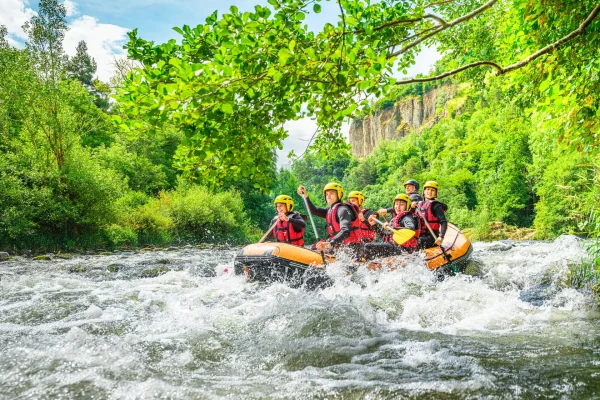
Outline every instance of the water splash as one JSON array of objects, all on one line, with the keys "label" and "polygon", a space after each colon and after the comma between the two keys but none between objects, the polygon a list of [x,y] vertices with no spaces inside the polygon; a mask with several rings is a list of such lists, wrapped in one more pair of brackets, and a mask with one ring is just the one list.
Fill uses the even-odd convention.
[{"label": "water splash", "polygon": [[235,251],[201,251],[190,249],[167,252],[78,257],[72,260],[37,262],[21,259],[1,265],[0,296],[0,397],[171,398],[289,398],[516,397],[594,397],[600,372],[599,315],[591,298],[566,286],[570,266],[586,255],[581,241],[568,235],[553,242],[513,242],[475,243],[473,254],[476,276],[462,275],[438,282],[417,256],[393,272],[372,272],[363,267],[349,276],[342,260],[327,269],[334,285],[319,291],[293,289],[283,284],[261,285],[232,274]]}]

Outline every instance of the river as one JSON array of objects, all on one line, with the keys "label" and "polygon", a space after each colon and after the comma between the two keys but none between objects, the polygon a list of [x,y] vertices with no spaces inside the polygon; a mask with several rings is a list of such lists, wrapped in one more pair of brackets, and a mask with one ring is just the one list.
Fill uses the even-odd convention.
[{"label": "river", "polygon": [[167,252],[125,252],[101,256],[79,256],[70,260],[34,261],[22,258],[0,264],[0,398],[149,399],[153,398],[232,399],[290,399],[333,398],[345,399],[416,398],[444,399],[463,398],[600,398],[600,315],[592,295],[568,288],[569,266],[586,256],[581,240],[565,235],[552,242],[510,242],[474,243],[473,261],[479,267],[475,275],[459,275],[437,283],[420,258],[393,272],[374,272],[361,269],[352,277],[345,274],[342,265],[330,266],[333,286],[317,291],[246,282],[243,277],[233,275],[234,250],[198,250],[190,248]]}]

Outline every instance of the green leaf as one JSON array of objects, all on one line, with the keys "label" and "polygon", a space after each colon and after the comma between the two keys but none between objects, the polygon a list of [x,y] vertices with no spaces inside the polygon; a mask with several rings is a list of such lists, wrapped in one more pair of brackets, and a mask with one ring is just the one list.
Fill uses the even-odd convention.
[{"label": "green leaf", "polygon": [[314,12],[318,14],[319,13],[320,13],[322,8],[320,4],[314,4],[313,9]]},{"label": "green leaf", "polygon": [[221,109],[224,113],[229,114],[233,114],[233,107],[231,103],[223,103],[221,107]]},{"label": "green leaf", "polygon": [[539,91],[542,92],[546,91],[549,86],[550,86],[551,82],[550,80],[546,80],[542,82],[539,87]]},{"label": "green leaf", "polygon": [[290,57],[290,53],[288,49],[284,48],[281,48],[278,53],[278,56],[282,64],[286,64],[287,59]]}]

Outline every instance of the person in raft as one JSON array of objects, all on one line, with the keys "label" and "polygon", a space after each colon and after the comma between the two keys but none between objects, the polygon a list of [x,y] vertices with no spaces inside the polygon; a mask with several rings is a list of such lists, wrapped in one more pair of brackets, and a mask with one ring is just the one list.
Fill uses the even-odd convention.
[{"label": "person in raft", "polygon": [[371,215],[375,215],[375,212],[367,208],[363,208],[365,197],[360,191],[353,191],[349,193],[348,198],[349,202],[355,205],[359,209],[358,218],[353,223],[351,229],[359,236],[362,243],[366,243],[373,242],[375,238],[375,230],[368,222],[368,220]]},{"label": "person in raft", "polygon": [[278,224],[274,227],[273,233],[274,237],[277,242],[282,242],[300,246],[304,246],[304,232],[306,227],[306,223],[302,217],[302,215],[294,211],[294,202],[291,196],[285,195],[280,195],[275,198],[274,202],[275,208],[278,214],[272,220],[271,227],[274,223]]},{"label": "person in raft", "polygon": [[341,185],[334,183],[329,183],[324,187],[323,192],[329,208],[318,208],[309,199],[306,190],[303,186],[299,186],[298,191],[298,195],[305,196],[310,214],[326,219],[329,239],[325,241],[319,241],[313,247],[318,251],[327,251],[340,248],[343,246],[348,248],[354,256],[358,256],[361,246],[361,242],[356,230],[352,230],[352,224],[358,217],[359,210],[353,203],[343,203],[344,191]]},{"label": "person in raft", "polygon": [[[437,198],[439,191],[439,184],[434,181],[427,181],[424,186],[424,190],[423,194],[425,199],[417,203],[416,208],[416,212],[421,220],[420,235],[418,241],[418,245],[420,249],[428,248],[441,244],[445,235],[447,228],[447,222],[445,214],[448,208],[445,204],[438,201]],[[437,240],[432,236],[425,222],[427,222],[429,226],[436,236]]]},{"label": "person in raft", "polygon": [[[408,195],[404,194],[399,194],[394,198],[393,205],[395,216],[390,223],[385,223],[383,227],[390,227],[394,229],[404,228],[414,230],[417,234],[405,243],[396,243],[393,239],[393,235],[385,228],[380,228],[380,233],[384,235],[384,243],[366,243],[364,249],[365,258],[370,259],[414,252],[418,246],[417,238],[420,233],[418,218],[414,215],[414,211],[410,206],[412,202]],[[376,214],[369,217],[369,224],[375,226]]]},{"label": "person in raft", "polygon": [[412,202],[414,202],[423,201],[423,197],[418,193],[419,188],[419,184],[416,180],[412,179],[411,179],[404,183],[405,192],[410,198]]},{"label": "person in raft", "polygon": [[[419,184],[415,179],[410,179],[404,183],[405,191],[407,196],[409,196],[412,202],[417,203],[423,200],[423,198],[418,192],[419,188]],[[388,209],[382,209],[378,210],[379,215],[384,215],[387,213],[392,213],[392,217],[396,215],[393,207]],[[410,209],[410,204],[409,207]]]}]

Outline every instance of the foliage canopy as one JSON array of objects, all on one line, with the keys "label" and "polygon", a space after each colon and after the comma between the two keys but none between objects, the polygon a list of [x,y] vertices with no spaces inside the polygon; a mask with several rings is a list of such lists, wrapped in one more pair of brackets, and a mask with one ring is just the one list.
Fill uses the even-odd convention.
[{"label": "foliage canopy", "polygon": [[[590,58],[597,47],[600,6],[589,0],[567,4],[551,0],[552,8],[544,2],[529,0],[398,1],[336,0],[340,11],[335,25],[328,22],[320,32],[312,32],[304,22],[308,13],[321,11],[321,0],[269,0],[269,7],[257,5],[252,12],[241,12],[234,6],[222,17],[214,13],[198,26],[174,28],[183,38],[158,45],[140,38],[134,29],[127,46],[130,56],[143,66],[130,74],[118,98],[130,119],[121,126],[135,132],[151,130],[164,123],[175,124],[186,136],[178,156],[179,166],[187,175],[215,185],[227,178],[250,179],[262,188],[269,184],[263,175],[272,158],[271,149],[279,147],[287,134],[282,126],[287,121],[305,117],[315,118],[320,129],[313,147],[328,155],[343,154],[347,146],[340,132],[341,122],[369,104],[368,96],[385,96],[397,84],[435,80],[477,67],[479,77],[492,67],[498,75],[524,68],[524,72],[506,81],[529,97],[530,105],[537,103],[537,87],[553,105],[560,98],[560,106],[540,105],[539,112],[560,113],[566,126],[573,124],[582,112],[589,116],[598,108],[596,96],[583,88],[582,82],[562,83],[579,59],[586,58],[591,73],[577,75],[589,79],[598,57]],[[416,55],[424,45],[437,46],[448,55],[445,71],[434,77],[398,81],[399,74],[413,64]],[[582,128],[569,131],[584,143],[593,140],[592,130],[597,126],[596,118],[588,119]],[[531,87],[532,75],[545,75],[544,83]]]}]

